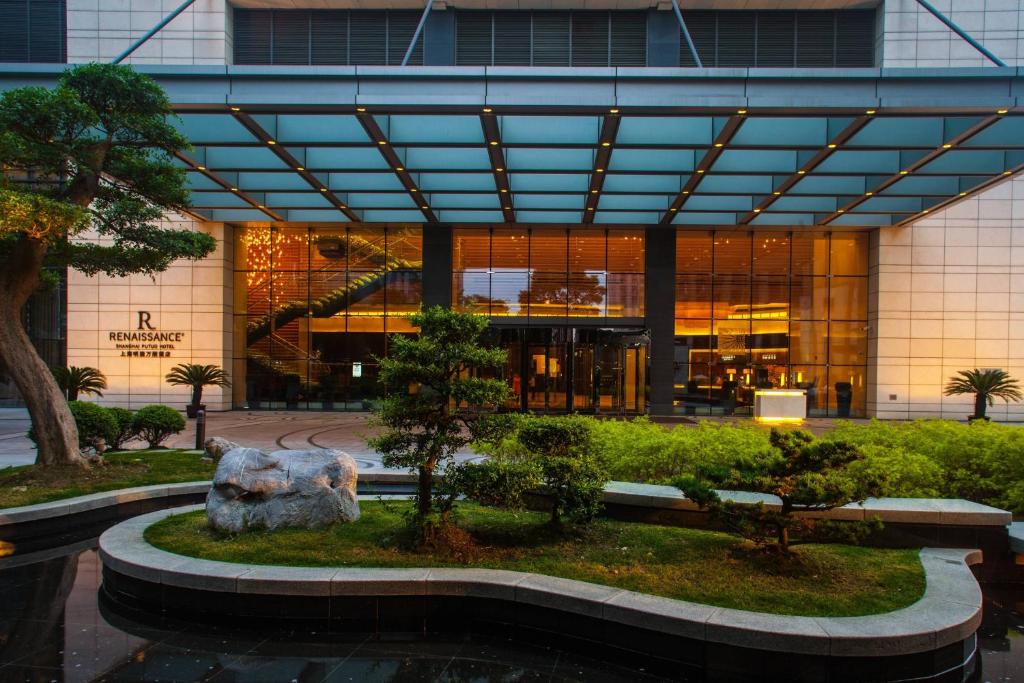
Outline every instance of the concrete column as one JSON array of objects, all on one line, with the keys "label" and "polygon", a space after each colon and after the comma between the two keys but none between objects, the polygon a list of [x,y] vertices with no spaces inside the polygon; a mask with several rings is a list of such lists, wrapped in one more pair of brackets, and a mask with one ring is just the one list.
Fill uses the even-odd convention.
[{"label": "concrete column", "polygon": [[674,360],[674,341],[675,269],[676,237],[674,228],[648,227],[646,231],[646,257],[645,310],[646,324],[650,334],[649,367],[650,392],[649,411],[651,415],[672,415]]},{"label": "concrete column", "polygon": [[678,22],[670,7],[666,10],[654,9],[648,10],[647,21],[647,67],[678,67],[681,35]]},{"label": "concrete column", "polygon": [[423,303],[424,307],[438,305],[451,307],[452,253],[452,229],[450,225],[428,225],[423,228]]},{"label": "concrete column", "polygon": [[455,65],[455,10],[439,9],[435,7],[428,16],[423,33],[423,65]]}]

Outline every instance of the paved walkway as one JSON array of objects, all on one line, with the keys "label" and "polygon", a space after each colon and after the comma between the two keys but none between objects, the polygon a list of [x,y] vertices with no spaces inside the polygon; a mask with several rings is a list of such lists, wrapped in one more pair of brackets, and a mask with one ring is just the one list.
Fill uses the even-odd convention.
[{"label": "paved walkway", "polygon": [[[365,439],[377,432],[369,423],[369,415],[364,413],[309,412],[305,411],[232,411],[209,413],[207,421],[207,437],[220,436],[243,445],[273,450],[282,449],[337,448],[350,454],[359,461],[361,470],[380,467],[380,456],[367,446]],[[30,423],[25,409],[7,408],[0,410],[0,468],[15,465],[31,464],[35,457],[34,446],[25,435]],[[195,442],[195,420],[189,420],[185,431],[168,440],[167,446],[193,449]],[[806,421],[804,428],[818,435],[834,427],[833,419],[812,418]],[[749,423],[749,418],[697,418],[673,419],[670,424],[692,425],[701,420],[731,423]],[[460,454],[459,460],[472,457],[472,453],[468,451]]]}]

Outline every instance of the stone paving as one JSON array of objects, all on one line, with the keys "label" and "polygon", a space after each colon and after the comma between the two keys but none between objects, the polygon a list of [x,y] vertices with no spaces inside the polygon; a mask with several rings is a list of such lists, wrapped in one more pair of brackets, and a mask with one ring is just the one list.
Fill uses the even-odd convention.
[{"label": "stone paving", "polygon": [[[380,456],[366,446],[366,438],[376,432],[367,413],[288,411],[239,411],[208,413],[206,436],[219,436],[246,446],[275,450],[284,449],[337,448],[355,457],[361,469],[380,468]],[[0,409],[0,468],[15,465],[31,464],[35,459],[34,446],[25,435],[30,424],[26,410],[17,408]],[[191,449],[195,444],[195,420],[189,420],[185,431],[168,440],[167,446]],[[692,425],[701,420],[731,423],[749,423],[749,418],[699,418],[670,418],[669,424]],[[833,419],[811,418],[806,421],[804,428],[818,434],[830,430],[834,425]],[[472,458],[472,453],[467,451],[459,455],[459,459]]]}]

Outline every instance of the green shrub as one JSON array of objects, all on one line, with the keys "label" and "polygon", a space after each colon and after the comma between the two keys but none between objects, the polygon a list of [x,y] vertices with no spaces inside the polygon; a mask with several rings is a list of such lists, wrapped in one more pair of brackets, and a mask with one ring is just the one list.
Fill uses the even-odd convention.
[{"label": "green shrub", "polygon": [[79,438],[79,446],[83,448],[94,446],[99,439],[103,439],[108,446],[116,436],[118,429],[116,419],[108,409],[94,403],[77,401],[70,401],[68,405],[77,426]]},{"label": "green shrub", "polygon": [[462,495],[483,505],[508,509],[525,509],[526,496],[529,492],[538,490],[542,483],[542,478],[540,469],[535,462],[492,459],[476,463],[463,463],[454,468],[448,479],[456,491],[456,495]]},{"label": "green shrub", "polygon": [[145,406],[135,413],[132,426],[141,438],[147,441],[149,448],[159,447],[168,437],[184,430],[185,426],[185,420],[181,413],[171,407],[157,404]]},{"label": "green shrub", "polygon": [[138,437],[138,433],[134,425],[134,420],[135,412],[124,408],[113,407],[108,409],[116,421],[117,429],[112,439],[108,442],[111,449],[118,450],[123,449],[126,443]]},{"label": "green shrub", "polygon": [[551,497],[551,524],[557,528],[565,517],[578,522],[589,522],[599,511],[603,488],[608,479],[607,472],[595,452],[592,435],[594,420],[573,416],[556,418],[536,417],[525,420],[519,425],[518,442],[529,456],[529,461],[537,464],[542,484],[539,491]]}]

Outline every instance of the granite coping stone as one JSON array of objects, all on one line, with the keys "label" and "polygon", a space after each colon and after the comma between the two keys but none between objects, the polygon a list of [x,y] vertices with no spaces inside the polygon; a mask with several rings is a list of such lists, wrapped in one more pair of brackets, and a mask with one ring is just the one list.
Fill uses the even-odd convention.
[{"label": "granite coping stone", "polygon": [[147,513],[111,527],[99,539],[99,552],[105,567],[146,582],[180,587],[251,595],[306,596],[456,596],[492,598],[595,618],[697,640],[741,647],[798,654],[834,656],[895,656],[929,651],[966,639],[979,628],[982,610],[981,591],[968,566],[982,561],[980,550],[923,548],[919,554],[926,578],[925,596],[910,606],[888,613],[855,617],[808,617],[770,614],[710,606],[563,578],[513,571],[476,568],[339,568],[285,567],[217,562],[173,554],[148,545],[143,536],[147,527],[167,517],[203,508],[200,504]]},{"label": "granite coping stone", "polygon": [[[854,503],[828,511],[796,511],[797,516],[836,520],[855,521],[877,517],[883,522],[928,524],[943,526],[1008,526],[1012,521],[1012,514],[1008,511],[961,499],[870,498],[862,503]],[[211,483],[207,480],[132,488],[96,493],[64,500],[19,507],[0,509],[0,527],[26,522],[59,517],[129,502],[203,493],[209,490]],[[605,487],[603,502],[637,507],[700,512],[700,508],[673,486],[611,481]],[[745,503],[764,503],[768,508],[780,506],[779,498],[767,494],[736,491],[719,491],[722,499]],[[415,481],[412,474],[396,471],[370,471],[358,473],[361,481],[398,483]],[[1021,529],[1020,547],[1024,550],[1024,529]]]}]

